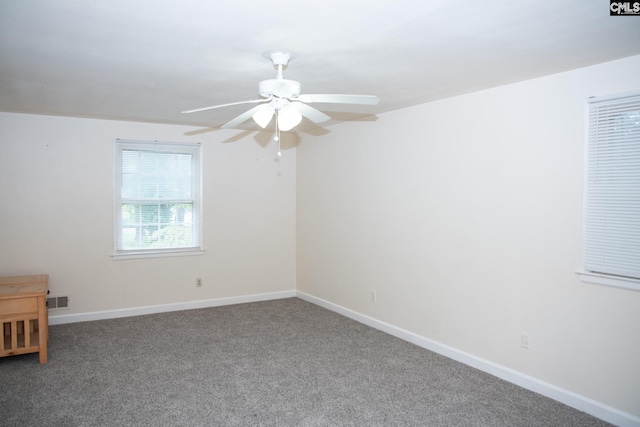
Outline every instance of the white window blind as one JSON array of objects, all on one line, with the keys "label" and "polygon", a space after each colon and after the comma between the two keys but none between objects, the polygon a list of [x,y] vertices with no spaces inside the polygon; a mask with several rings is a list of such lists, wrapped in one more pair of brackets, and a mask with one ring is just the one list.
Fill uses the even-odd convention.
[{"label": "white window blind", "polygon": [[640,279],[640,92],[625,95],[610,97],[590,98],[588,106],[588,126],[585,201],[584,257],[584,270],[594,273]]},{"label": "white window blind", "polygon": [[115,219],[115,255],[165,254],[201,251],[201,203],[200,144],[150,142],[115,140],[114,160],[115,189],[114,193]]}]

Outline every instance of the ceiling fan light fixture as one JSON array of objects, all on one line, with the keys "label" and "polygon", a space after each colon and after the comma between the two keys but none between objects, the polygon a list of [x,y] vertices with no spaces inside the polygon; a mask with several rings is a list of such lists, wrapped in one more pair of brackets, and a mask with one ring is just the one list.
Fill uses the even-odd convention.
[{"label": "ceiling fan light fixture", "polygon": [[276,78],[260,81],[258,86],[260,98],[205,107],[183,111],[183,113],[193,113],[242,104],[259,104],[220,126],[224,129],[233,128],[252,118],[262,129],[266,129],[275,114],[276,118],[275,128],[276,132],[275,140],[279,140],[279,131],[289,131],[301,123],[303,117],[312,123],[318,124],[329,121],[331,117],[308,104],[314,103],[331,104],[375,105],[380,101],[375,95],[325,94],[301,94],[301,83],[294,80],[284,79],[283,70],[296,55],[292,53],[280,50],[263,52],[263,56],[271,61],[272,65],[277,68]]},{"label": "ceiling fan light fixture", "polygon": [[280,131],[288,131],[295,127],[302,121],[302,114],[289,104],[287,104],[281,108],[278,114],[278,127]]},{"label": "ceiling fan light fixture", "polygon": [[252,117],[257,124],[262,128],[266,128],[271,121],[275,110],[271,107],[270,107],[260,109],[254,113]]}]

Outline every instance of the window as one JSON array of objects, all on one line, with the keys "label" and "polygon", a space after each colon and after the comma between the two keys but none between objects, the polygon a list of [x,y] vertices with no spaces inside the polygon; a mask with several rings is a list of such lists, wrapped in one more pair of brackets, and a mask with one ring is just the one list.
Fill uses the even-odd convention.
[{"label": "window", "polygon": [[115,204],[115,249],[114,258],[123,258],[168,255],[188,255],[201,252],[201,205],[200,144],[149,142],[116,140],[114,146]]},{"label": "window", "polygon": [[583,280],[640,289],[640,92],[616,96],[591,98],[588,103],[588,126],[585,193],[584,243],[584,263]]}]

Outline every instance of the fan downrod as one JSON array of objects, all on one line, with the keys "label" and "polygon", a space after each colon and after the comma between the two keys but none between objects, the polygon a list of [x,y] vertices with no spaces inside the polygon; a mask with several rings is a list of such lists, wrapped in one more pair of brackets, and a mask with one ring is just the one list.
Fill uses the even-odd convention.
[{"label": "fan downrod", "polygon": [[[263,52],[263,57],[269,59],[277,69],[277,75],[275,79],[262,80],[259,84],[259,93],[262,98],[273,98],[277,101],[293,98],[297,98],[300,94],[301,86],[298,81],[284,79],[283,74],[283,68],[287,66],[290,60],[295,57],[291,52],[276,50]],[[276,102],[273,108],[278,109],[282,106]],[[284,100],[283,104],[288,103]]]}]

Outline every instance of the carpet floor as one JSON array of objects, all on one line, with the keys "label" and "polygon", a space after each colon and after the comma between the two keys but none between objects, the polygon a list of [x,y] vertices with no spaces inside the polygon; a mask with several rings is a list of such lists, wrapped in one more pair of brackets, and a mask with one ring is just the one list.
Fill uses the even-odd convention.
[{"label": "carpet floor", "polygon": [[604,422],[560,403],[424,349],[297,298],[53,326],[49,328],[49,363],[39,366],[37,354],[0,358],[0,426],[411,426],[606,426]]}]

